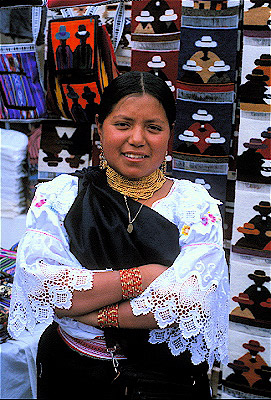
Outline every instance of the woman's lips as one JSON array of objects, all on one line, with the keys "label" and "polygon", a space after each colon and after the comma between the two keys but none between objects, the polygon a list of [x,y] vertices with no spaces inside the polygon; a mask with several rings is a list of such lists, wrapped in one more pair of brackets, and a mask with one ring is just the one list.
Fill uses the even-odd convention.
[{"label": "woman's lips", "polygon": [[147,155],[143,154],[127,153],[123,153],[124,156],[130,159],[143,159],[148,157]]}]

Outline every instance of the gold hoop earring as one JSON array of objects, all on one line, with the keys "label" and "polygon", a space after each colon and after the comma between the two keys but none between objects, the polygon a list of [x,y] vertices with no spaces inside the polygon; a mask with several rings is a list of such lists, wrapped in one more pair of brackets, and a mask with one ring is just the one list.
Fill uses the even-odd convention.
[{"label": "gold hoop earring", "polygon": [[100,160],[99,164],[99,168],[102,170],[107,168],[108,164],[106,159],[104,153],[102,145],[101,146],[99,158]]}]

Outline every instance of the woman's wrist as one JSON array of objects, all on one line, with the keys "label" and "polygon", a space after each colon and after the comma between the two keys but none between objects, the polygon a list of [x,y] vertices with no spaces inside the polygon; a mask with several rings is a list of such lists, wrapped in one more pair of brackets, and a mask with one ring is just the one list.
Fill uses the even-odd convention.
[{"label": "woman's wrist", "polygon": [[142,293],[143,291],[142,276],[140,271],[139,268],[135,267],[136,268],[132,268],[125,270],[121,270],[119,271],[120,275],[120,279],[122,292],[122,299],[125,300],[136,297]]}]

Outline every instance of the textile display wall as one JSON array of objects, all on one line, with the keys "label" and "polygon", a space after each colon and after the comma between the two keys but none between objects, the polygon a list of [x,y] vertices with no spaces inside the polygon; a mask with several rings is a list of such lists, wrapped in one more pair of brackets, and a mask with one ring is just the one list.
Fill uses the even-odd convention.
[{"label": "textile display wall", "polygon": [[[233,122],[235,114],[235,93],[236,73],[239,39],[238,31],[241,7],[239,1],[189,1],[183,0],[182,7],[180,45],[178,62],[177,87],[177,116],[173,148],[172,176],[179,178],[186,178],[204,185],[212,195],[225,203],[230,146],[233,129]],[[224,216],[225,207],[223,206],[221,210]]]},{"label": "textile display wall", "polygon": [[232,249],[230,257],[230,284],[231,290],[230,317],[230,346],[229,363],[227,367],[223,369],[223,392],[231,397],[254,398],[271,398],[271,385],[270,381],[271,373],[271,337],[270,333],[271,323],[271,216],[271,155],[270,98],[271,61],[270,50],[271,43],[270,26],[270,3],[246,0],[244,6],[241,81],[239,89],[240,111],[240,120],[238,132],[237,172],[232,237]]}]

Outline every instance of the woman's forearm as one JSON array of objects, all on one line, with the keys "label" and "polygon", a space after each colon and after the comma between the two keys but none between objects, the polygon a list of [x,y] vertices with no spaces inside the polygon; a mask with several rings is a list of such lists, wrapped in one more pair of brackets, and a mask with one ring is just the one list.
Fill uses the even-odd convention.
[{"label": "woman's forearm", "polygon": [[[118,323],[120,328],[137,329],[154,329],[159,328],[152,313],[145,315],[136,316],[133,314],[131,306],[129,301],[126,301],[119,304],[118,311]],[[78,321],[95,327],[99,327],[98,322],[98,311],[95,311],[88,314],[78,317],[73,318]]]},{"label": "woman's forearm", "polygon": [[[65,309],[55,308],[56,315],[60,318],[65,316],[70,317],[80,316],[91,312],[107,305],[118,302],[122,300],[122,291],[119,271],[107,271],[103,272],[94,272],[93,289],[82,291],[75,290],[73,293],[72,306],[69,310]],[[142,287],[144,291],[154,279],[167,269],[167,267],[157,264],[150,264],[138,267],[142,277]]]}]

